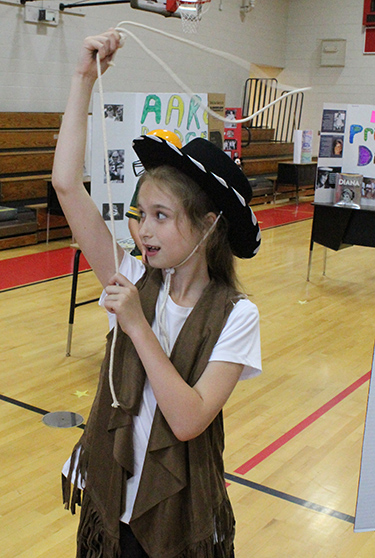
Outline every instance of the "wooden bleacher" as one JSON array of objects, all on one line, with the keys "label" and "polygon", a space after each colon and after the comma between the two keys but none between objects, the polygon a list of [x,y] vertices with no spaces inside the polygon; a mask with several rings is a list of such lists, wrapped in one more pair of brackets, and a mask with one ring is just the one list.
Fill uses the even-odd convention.
[{"label": "wooden bleacher", "polygon": [[[48,186],[51,176],[55,148],[62,116],[62,113],[4,112],[0,112],[0,205],[17,208],[19,214],[16,220],[0,222],[0,250],[44,242],[47,236],[47,212]],[[253,187],[253,197],[251,204],[267,203],[275,199],[275,188],[279,162],[293,159],[293,143],[274,142],[274,129],[251,128],[250,144],[247,132],[243,130],[242,146],[243,169]],[[71,233],[63,215],[50,214],[49,227],[49,239],[68,238]],[[285,195],[289,197],[294,194],[289,189]]]},{"label": "wooden bleacher", "polygon": [[[0,112],[0,205],[17,208],[18,212],[17,220],[0,222],[0,249],[4,249],[38,243],[46,240],[48,182],[51,178],[54,155],[62,114],[60,113]],[[53,239],[69,237],[71,233],[63,216],[50,214],[49,238]]]},{"label": "wooden bleacher", "polygon": [[253,189],[253,198],[249,205],[255,205],[274,201],[277,175],[279,162],[293,159],[293,143],[274,142],[274,137],[275,131],[270,128],[242,128],[242,151],[243,171],[248,178]]},{"label": "wooden bleacher", "polygon": [[[243,170],[253,188],[253,195],[250,205],[257,205],[278,200],[297,200],[297,194],[296,186],[295,182],[289,183],[280,180],[279,171],[279,166],[293,161],[294,144],[291,142],[282,142],[274,140],[274,130],[270,128],[242,128],[242,154]],[[299,185],[300,195],[314,197],[315,171],[312,165],[306,169],[306,180]]]}]

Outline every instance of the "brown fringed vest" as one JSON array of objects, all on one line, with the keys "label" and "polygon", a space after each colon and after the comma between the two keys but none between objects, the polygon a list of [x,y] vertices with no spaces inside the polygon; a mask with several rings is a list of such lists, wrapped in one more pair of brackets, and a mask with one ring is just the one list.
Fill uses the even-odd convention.
[{"label": "brown fringed vest", "polygon": [[[150,437],[142,477],[130,524],[135,535],[150,558],[229,558],[233,547],[234,529],[234,517],[225,486],[222,454],[224,447],[222,412],[201,435],[191,441],[181,442],[175,437],[157,406]],[[124,510],[126,481],[133,473],[132,416],[138,413],[145,379],[145,372],[131,340],[119,329],[115,350],[114,371],[114,383],[120,407],[114,410],[108,384],[109,360],[112,332],[108,333],[106,353],[101,370],[98,389],[84,434],[73,451],[71,470],[76,460],[77,450],[81,448],[77,471],[86,479],[78,537],[77,558],[119,558],[119,519]],[[238,293],[212,279],[186,321],[176,341],[170,358],[177,370],[189,385],[193,386],[204,372],[214,346],[238,297]],[[146,273],[137,285],[143,310],[149,323],[153,321],[156,303],[162,279],[160,269]],[[71,472],[63,487],[65,505],[74,513],[76,504],[80,504],[80,492],[75,484],[71,492]]]}]

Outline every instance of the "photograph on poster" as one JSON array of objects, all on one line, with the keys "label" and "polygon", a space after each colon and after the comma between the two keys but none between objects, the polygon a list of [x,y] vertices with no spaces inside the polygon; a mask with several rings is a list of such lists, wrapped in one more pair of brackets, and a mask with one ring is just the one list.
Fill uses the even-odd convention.
[{"label": "photograph on poster", "polygon": [[336,184],[336,174],[341,172],[342,168],[340,167],[318,167],[317,171],[316,182],[316,189],[324,188],[327,189],[334,189]]},{"label": "photograph on poster", "polygon": [[[125,153],[123,149],[119,149],[115,150],[108,150],[108,160],[109,166],[110,182],[119,183],[124,183],[124,159],[125,159],[124,155]],[[106,183],[105,161],[104,163],[104,183]]]},{"label": "photograph on poster", "polygon": [[344,136],[324,135],[320,135],[319,158],[343,158],[343,146]]},{"label": "photograph on poster", "polygon": [[[231,120],[235,121],[236,119],[236,111],[233,109],[226,109],[225,114],[225,118]],[[225,127],[228,128],[233,127],[231,128],[236,128],[237,125],[236,122],[230,123],[232,122],[226,122]]]},{"label": "photograph on poster", "polygon": [[235,139],[225,139],[224,142],[224,151],[228,153],[230,156],[232,151],[237,151],[237,140]]},{"label": "photograph on poster", "polygon": [[345,129],[346,115],[346,110],[342,110],[338,109],[336,110],[328,109],[324,109],[323,112],[321,131],[324,132],[329,132],[344,133]]},{"label": "photograph on poster", "polygon": [[123,120],[123,115],[124,109],[123,105],[109,104],[105,104],[104,107],[104,115],[106,119],[111,120],[117,122],[122,122]]},{"label": "photograph on poster", "polygon": [[[226,154],[234,160],[235,159],[241,158],[241,125],[236,123],[226,122],[224,126],[224,139],[222,147]],[[224,109],[227,118],[238,120],[242,118],[242,109],[238,107],[232,108],[234,107],[228,108],[228,107]]]},{"label": "photograph on poster", "polygon": [[362,188],[363,175],[348,173],[337,173],[336,176],[335,199],[335,205],[349,207],[359,209],[360,207]]},{"label": "photograph on poster", "polygon": [[361,205],[370,206],[375,206],[375,178],[371,177],[364,177],[363,179],[362,186],[362,190]]},{"label": "photograph on poster", "polygon": [[334,157],[342,157],[343,155],[343,139],[341,138],[336,138],[333,140],[332,147],[332,151],[331,156]]},{"label": "photograph on poster", "polygon": [[[124,203],[113,203],[113,210],[114,220],[123,220],[124,218]],[[109,204],[105,202],[102,206],[102,214],[103,218],[105,221],[109,221],[111,217],[110,215],[110,211]]]}]

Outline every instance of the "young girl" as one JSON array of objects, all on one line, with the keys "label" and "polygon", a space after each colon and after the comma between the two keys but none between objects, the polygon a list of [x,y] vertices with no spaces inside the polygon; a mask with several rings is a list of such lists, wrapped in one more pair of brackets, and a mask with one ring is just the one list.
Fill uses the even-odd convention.
[{"label": "young girl", "polygon": [[[116,246],[120,268],[117,274],[110,232],[82,183],[87,115],[92,88],[96,79],[96,52],[104,72],[120,44],[120,35],[111,29],[103,35],[86,38],[72,84],[71,91],[59,136],[53,172],[53,183],[74,235],[104,288],[101,303],[107,309],[111,327],[97,392],[84,434],[72,454],[70,471],[64,486],[65,503],[73,512],[80,499],[80,482],[84,487],[76,556],[83,558],[233,558],[234,517],[225,486],[222,456],[224,439],[221,410],[240,377],[247,378],[261,372],[258,311],[255,306],[237,290],[233,255],[249,258],[259,249],[260,235],[256,220],[249,206],[251,190],[244,174],[225,153],[206,140],[195,139],[180,150],[166,141],[154,136],[144,136],[134,141],[134,149],[146,170],[139,191],[140,233],[145,262],[137,260]],[[115,320],[119,323],[113,365],[109,364]]]}]

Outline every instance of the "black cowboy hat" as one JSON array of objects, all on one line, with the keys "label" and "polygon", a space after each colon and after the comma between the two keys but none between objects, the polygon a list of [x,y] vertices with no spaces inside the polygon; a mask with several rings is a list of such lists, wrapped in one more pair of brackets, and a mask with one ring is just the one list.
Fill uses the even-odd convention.
[{"label": "black cowboy hat", "polygon": [[251,258],[258,252],[260,244],[260,230],[255,216],[248,204],[252,197],[252,190],[248,180],[241,169],[236,165],[228,155],[209,141],[202,138],[196,138],[180,149],[168,142],[156,136],[141,136],[133,141],[133,147],[146,171],[164,165],[169,165],[179,170],[194,180],[206,193],[226,218],[229,224],[228,237],[233,254],[241,258]]}]

